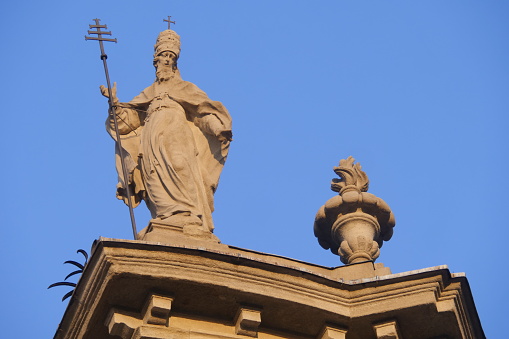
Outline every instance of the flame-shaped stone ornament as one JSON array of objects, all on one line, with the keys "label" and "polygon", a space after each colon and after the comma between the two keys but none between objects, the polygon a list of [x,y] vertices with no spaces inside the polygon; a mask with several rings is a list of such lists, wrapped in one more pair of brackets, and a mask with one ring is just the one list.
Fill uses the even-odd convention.
[{"label": "flame-shaped stone ornament", "polygon": [[339,167],[334,167],[334,171],[341,179],[332,179],[331,189],[339,194],[326,202],[319,210],[315,218],[314,231],[320,245],[326,249],[330,249],[332,253],[339,255],[343,263],[350,264],[368,261],[375,261],[379,256],[383,241],[388,241],[392,237],[395,220],[394,216],[388,205],[381,199],[367,192],[369,183],[366,173],[362,171],[359,163],[354,164],[355,159],[351,156],[346,159],[340,160]]}]

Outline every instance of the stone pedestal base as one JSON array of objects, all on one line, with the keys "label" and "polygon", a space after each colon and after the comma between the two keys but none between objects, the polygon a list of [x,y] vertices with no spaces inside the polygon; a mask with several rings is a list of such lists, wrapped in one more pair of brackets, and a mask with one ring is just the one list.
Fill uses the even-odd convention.
[{"label": "stone pedestal base", "polygon": [[228,246],[220,243],[219,238],[209,231],[205,230],[202,225],[190,223],[191,224],[183,224],[172,219],[168,220],[169,219],[152,219],[147,227],[138,233],[138,240],[142,240],[150,242],[155,242],[170,245],[181,245],[185,244],[197,246],[203,245],[209,248],[228,248]]}]

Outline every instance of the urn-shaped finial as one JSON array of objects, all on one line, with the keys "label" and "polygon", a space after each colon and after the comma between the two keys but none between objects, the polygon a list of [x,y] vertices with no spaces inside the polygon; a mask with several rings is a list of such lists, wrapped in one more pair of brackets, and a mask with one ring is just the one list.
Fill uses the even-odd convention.
[{"label": "urn-shaped finial", "polygon": [[339,194],[326,202],[319,210],[315,218],[314,231],[320,245],[326,249],[330,249],[332,253],[339,255],[343,263],[350,264],[366,261],[375,261],[379,256],[383,241],[387,241],[391,238],[395,224],[395,218],[388,205],[381,199],[367,192],[369,183],[366,173],[362,171],[359,163],[354,164],[355,159],[351,156],[346,159],[340,160],[339,167],[334,167],[334,171],[341,178],[332,180],[331,189]]}]

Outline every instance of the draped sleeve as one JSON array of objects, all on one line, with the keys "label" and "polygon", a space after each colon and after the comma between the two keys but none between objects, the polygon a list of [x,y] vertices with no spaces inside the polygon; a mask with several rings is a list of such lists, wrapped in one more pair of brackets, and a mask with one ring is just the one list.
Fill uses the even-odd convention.
[{"label": "draped sleeve", "polygon": [[183,107],[190,122],[190,127],[193,133],[198,151],[198,158],[204,182],[209,191],[209,201],[212,212],[213,210],[213,193],[216,191],[220,175],[226,159],[230,145],[230,141],[222,141],[218,139],[219,132],[232,130],[232,121],[228,111],[221,102],[212,100],[200,89],[195,85],[186,81],[175,82],[171,97]]},{"label": "draped sleeve", "polygon": [[[128,175],[128,184],[131,188],[133,208],[138,206],[144,196],[145,189],[138,163],[138,159],[140,142],[140,136],[142,132],[147,109],[154,95],[153,84],[127,103],[119,103],[116,110],[118,126],[122,145],[124,162]],[[120,148],[115,131],[112,117],[108,117],[106,121],[106,130],[115,141],[115,162],[118,175],[117,193],[116,194],[118,199],[122,200],[127,204],[127,197],[126,186],[124,182]]]}]

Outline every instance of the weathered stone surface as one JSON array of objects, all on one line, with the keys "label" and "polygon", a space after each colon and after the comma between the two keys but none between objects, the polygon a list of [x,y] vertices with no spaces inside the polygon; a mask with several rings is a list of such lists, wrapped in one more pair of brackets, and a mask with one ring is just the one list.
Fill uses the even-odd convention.
[{"label": "weathered stone surface", "polygon": [[[55,339],[101,339],[118,337],[127,338],[247,338],[246,334],[238,331],[246,320],[259,339],[294,338],[341,339],[377,339],[378,332],[386,333],[387,328],[379,325],[395,319],[401,338],[425,339],[436,337],[463,338],[484,338],[466,278],[462,275],[451,275],[446,266],[391,275],[387,268],[368,262],[334,268],[329,268],[277,256],[231,247],[219,249],[209,248],[205,245],[169,246],[140,241],[122,241],[110,239],[100,239],[95,246],[90,260],[70,302],[56,335]],[[239,317],[239,307],[249,311]]]},{"label": "weathered stone surface", "polygon": [[238,311],[235,317],[235,333],[241,335],[253,337],[257,337],[258,331],[258,327],[261,322],[261,310],[253,307],[241,306]]},{"label": "weathered stone surface", "polygon": [[340,161],[340,166],[333,169],[341,178],[332,180],[331,189],[340,194],[328,200],[319,210],[315,219],[314,232],[321,246],[340,256],[342,262],[346,264],[359,263],[365,261],[375,261],[379,256],[383,241],[387,241],[392,237],[395,220],[394,216],[388,205],[381,199],[367,192],[369,184],[368,176],[362,171],[359,163],[354,164],[355,159],[351,157]]},{"label": "weathered stone surface", "polygon": [[173,302],[173,298],[170,297],[157,295],[152,293],[147,300],[145,308],[142,312],[143,316],[143,322],[147,324],[163,325],[167,326],[169,321],[172,302]]},{"label": "weathered stone surface", "polygon": [[220,241],[214,234],[207,230],[205,230],[199,225],[194,225],[190,224],[184,225],[176,225],[167,219],[163,220],[157,219],[153,219],[145,229],[138,233],[138,238],[149,242],[173,245],[174,244],[198,246],[203,245],[209,248],[227,248],[227,246],[220,243]]},{"label": "weathered stone surface", "polygon": [[388,321],[390,322],[379,323],[381,324],[376,324],[373,326],[376,332],[377,338],[378,339],[402,339],[399,333],[396,321]]},{"label": "weathered stone surface", "polygon": [[113,336],[119,336],[125,339],[138,338],[134,333],[139,332],[140,328],[149,327],[152,325],[157,325],[153,327],[160,330],[158,332],[163,333],[162,327],[168,327],[172,302],[173,298],[152,293],[147,297],[146,304],[142,312],[139,314],[133,313],[135,312],[124,311],[114,307],[110,311],[106,319],[105,324],[108,328],[109,334]]},{"label": "weathered stone surface", "polygon": [[346,339],[347,330],[335,326],[327,325],[326,325],[322,331],[321,335],[316,339]]}]

